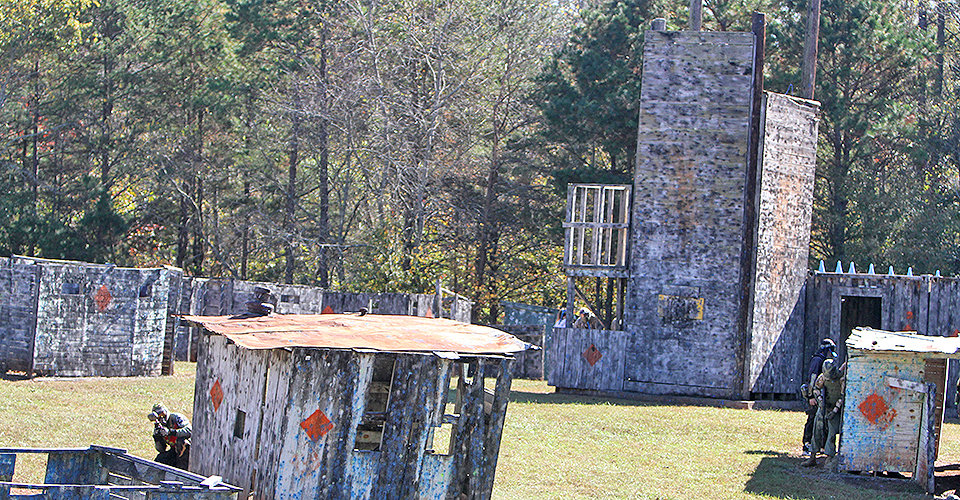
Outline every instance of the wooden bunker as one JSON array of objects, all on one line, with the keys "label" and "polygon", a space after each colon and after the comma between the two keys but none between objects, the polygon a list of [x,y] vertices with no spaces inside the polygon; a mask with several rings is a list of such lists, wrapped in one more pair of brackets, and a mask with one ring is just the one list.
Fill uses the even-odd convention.
[{"label": "wooden bunker", "polygon": [[[93,445],[86,449],[0,448],[0,500],[77,499],[105,500],[114,499],[215,500],[236,499],[239,488],[223,483],[219,476],[206,477],[128,454],[126,450]],[[26,459],[28,455],[46,455],[46,468],[43,483],[14,482],[18,457]]]},{"label": "wooden bunker", "polygon": [[127,376],[158,375],[172,371],[171,344],[165,340],[173,338],[174,321],[167,321],[175,310],[182,273],[180,269],[169,267],[137,269],[69,261],[61,261],[16,256],[0,259],[0,370],[57,376]]},{"label": "wooden bunker", "polygon": [[[274,499],[295,498],[490,498],[510,388],[512,355],[529,346],[500,330],[448,320],[406,316],[329,314],[321,315],[272,315],[256,317],[184,317],[204,329],[199,346],[193,421],[194,427],[191,468],[202,474],[217,472],[255,498]],[[494,379],[486,390],[485,375]]]},{"label": "wooden bunker", "polygon": [[559,388],[631,394],[659,394],[748,400],[760,393],[794,394],[799,383],[792,379],[802,353],[787,358],[773,354],[781,346],[801,346],[804,331],[802,320],[816,156],[819,103],[763,90],[764,31],[762,22],[755,22],[755,33],[646,30],[643,47],[643,66],[636,161],[633,185],[569,185],[564,262],[567,279],[567,315],[572,319],[575,301],[589,305],[607,328],[602,330],[552,329],[545,343],[545,368],[549,383]]},{"label": "wooden bunker", "polygon": [[960,338],[940,337],[858,328],[847,339],[848,358],[846,372],[845,406],[843,411],[838,466],[842,471],[877,471],[910,472],[914,480],[931,493],[935,492],[934,465],[938,453],[939,435],[942,422],[947,358],[960,358]]}]

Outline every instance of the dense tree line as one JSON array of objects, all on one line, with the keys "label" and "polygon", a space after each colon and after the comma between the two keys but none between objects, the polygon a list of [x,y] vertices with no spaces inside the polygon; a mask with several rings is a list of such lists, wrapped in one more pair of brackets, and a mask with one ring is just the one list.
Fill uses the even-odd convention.
[{"label": "dense tree line", "polygon": [[[0,0],[0,252],[137,265],[173,263],[193,274],[303,283],[344,289],[428,291],[438,278],[448,287],[475,300],[478,321],[495,321],[500,299],[558,305],[562,294],[560,227],[567,181],[629,182],[634,156],[643,31],[653,17],[667,17],[670,29],[684,28],[686,2],[651,0],[592,2],[364,0],[150,0]],[[817,96],[823,103],[812,258],[866,261],[954,273],[960,271],[960,221],[957,217],[960,125],[956,95],[957,10],[954,4],[887,5],[876,0],[824,0]],[[771,12],[768,88],[796,94],[806,1],[706,1],[705,30],[745,29],[754,9]]]}]

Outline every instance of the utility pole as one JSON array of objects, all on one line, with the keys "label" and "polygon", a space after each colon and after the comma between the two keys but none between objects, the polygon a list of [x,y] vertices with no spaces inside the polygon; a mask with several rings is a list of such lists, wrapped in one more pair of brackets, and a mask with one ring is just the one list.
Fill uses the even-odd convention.
[{"label": "utility pole", "polygon": [[818,48],[818,42],[820,18],[821,0],[809,0],[808,14],[804,50],[804,54],[802,70],[801,97],[808,99],[814,99],[814,92],[816,76],[816,67]]},{"label": "utility pole", "polygon": [[701,31],[702,27],[702,0],[690,0],[689,30],[694,31]]}]

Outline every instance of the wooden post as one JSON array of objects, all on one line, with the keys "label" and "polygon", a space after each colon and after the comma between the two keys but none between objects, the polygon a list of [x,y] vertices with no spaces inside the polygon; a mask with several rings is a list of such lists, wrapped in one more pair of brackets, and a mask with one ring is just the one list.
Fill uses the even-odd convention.
[{"label": "wooden post", "polygon": [[743,217],[743,227],[741,244],[739,289],[740,305],[738,317],[738,331],[741,337],[741,347],[737,357],[737,367],[741,385],[742,398],[749,398],[751,390],[750,377],[752,342],[752,327],[750,323],[753,301],[753,289],[755,266],[757,211],[756,203],[759,165],[759,152],[763,90],[763,71],[765,51],[765,14],[754,11],[752,22],[752,31],[755,36],[755,51],[753,65],[753,81],[750,130],[745,178]]},{"label": "wooden post", "polygon": [[690,5],[689,28],[692,31],[701,31],[702,27],[702,0],[690,0]]},{"label": "wooden post", "polygon": [[801,97],[808,99],[813,99],[816,76],[816,68],[821,4],[821,0],[809,0],[807,24],[806,30],[802,71]]},{"label": "wooden post", "polygon": [[932,383],[927,383],[925,395],[922,404],[917,457],[915,469],[913,475],[914,480],[929,493],[933,494],[935,490],[935,462],[936,454],[935,449],[936,441],[934,437],[935,427],[936,398],[937,386]]},{"label": "wooden post", "polygon": [[655,31],[666,31],[666,20],[663,18],[657,18],[652,21],[651,29]]}]

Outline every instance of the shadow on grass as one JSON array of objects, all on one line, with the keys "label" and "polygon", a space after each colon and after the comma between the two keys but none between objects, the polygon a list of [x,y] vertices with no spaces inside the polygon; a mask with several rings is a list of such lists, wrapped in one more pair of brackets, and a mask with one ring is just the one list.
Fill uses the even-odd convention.
[{"label": "shadow on grass", "polygon": [[634,400],[607,398],[559,393],[546,393],[511,390],[510,397],[510,403],[517,403],[554,404],[589,404],[623,406],[663,406],[663,403],[654,403]]},{"label": "shadow on grass", "polygon": [[34,378],[23,372],[9,371],[11,372],[0,373],[0,380],[7,381],[19,381],[28,380]]},{"label": "shadow on grass", "polygon": [[745,492],[783,499],[810,499],[843,498],[848,500],[859,499],[884,499],[917,498],[923,496],[921,488],[910,480],[881,478],[870,475],[831,472],[822,465],[826,458],[820,458],[821,466],[808,468],[800,466],[802,458],[784,453],[770,450],[749,450],[744,453],[751,455],[765,455],[745,485]]}]

